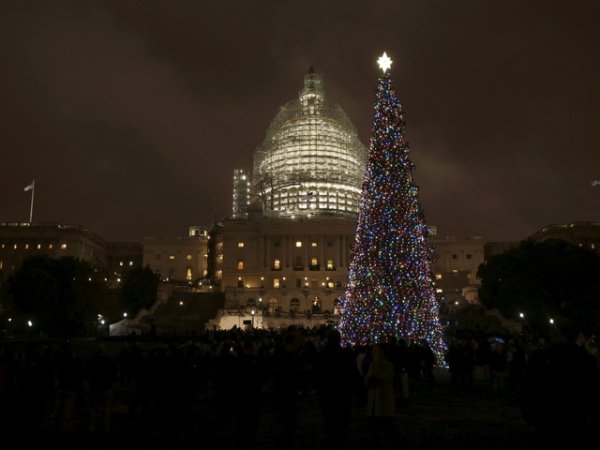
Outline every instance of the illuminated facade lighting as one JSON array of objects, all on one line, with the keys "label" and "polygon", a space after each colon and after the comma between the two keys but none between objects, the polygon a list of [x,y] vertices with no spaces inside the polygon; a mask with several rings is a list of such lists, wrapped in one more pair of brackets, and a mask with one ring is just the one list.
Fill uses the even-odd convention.
[{"label": "illuminated facade lighting", "polygon": [[353,216],[357,214],[362,179],[366,165],[367,150],[359,139],[355,129],[339,105],[326,99],[321,77],[311,68],[304,80],[304,88],[300,91],[299,99],[288,103],[282,107],[268,129],[266,138],[256,151],[254,159],[254,191],[263,204],[263,210],[273,216],[294,218],[324,215]]},{"label": "illuminated facade lighting", "polygon": [[243,169],[234,169],[233,180],[233,193],[232,214],[232,218],[237,219],[243,219],[247,217],[247,209],[250,202],[251,184],[248,176]]}]

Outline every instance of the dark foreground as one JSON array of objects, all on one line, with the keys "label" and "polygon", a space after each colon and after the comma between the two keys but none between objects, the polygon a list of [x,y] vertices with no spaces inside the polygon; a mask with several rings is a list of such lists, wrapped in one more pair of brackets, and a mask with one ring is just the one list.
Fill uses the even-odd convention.
[{"label": "dark foreground", "polygon": [[[347,443],[343,448],[354,449],[374,449],[381,448],[465,450],[474,449],[535,449],[535,433],[525,422],[517,405],[509,391],[494,392],[485,381],[468,388],[451,387],[440,373],[437,381],[411,380],[410,395],[407,400],[399,400],[393,428],[393,437],[374,435],[363,410],[355,410],[352,416]],[[42,444],[44,448],[92,448],[113,449],[138,448],[142,449],[201,448],[219,449],[246,448],[243,435],[236,442],[235,419],[231,414],[234,405],[224,406],[214,390],[209,389],[194,399],[191,414],[182,414],[178,411],[165,411],[150,418],[132,410],[131,392],[124,388],[115,388],[110,432],[90,432],[87,428],[87,411],[81,411],[73,417],[72,429],[59,432],[52,416],[46,418],[41,431],[13,430],[13,439],[29,448],[31,444]],[[316,394],[310,392],[299,397],[295,439],[285,444],[285,449],[329,449]],[[256,449],[280,449],[283,444],[277,441],[279,419],[274,394],[267,389],[262,394],[256,405],[249,405],[248,412],[258,416]],[[241,383],[245,374],[239,374]]]}]

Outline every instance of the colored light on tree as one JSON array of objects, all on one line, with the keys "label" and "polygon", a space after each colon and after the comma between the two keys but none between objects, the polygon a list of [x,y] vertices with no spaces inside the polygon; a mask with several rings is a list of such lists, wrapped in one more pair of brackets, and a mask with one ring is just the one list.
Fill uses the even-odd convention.
[{"label": "colored light on tree", "polygon": [[444,364],[443,356],[446,350],[431,269],[432,253],[426,242],[428,231],[418,199],[418,188],[413,179],[414,166],[409,157],[409,146],[404,137],[405,124],[401,106],[394,89],[389,69],[391,61],[384,52],[379,62],[383,72],[377,85],[373,127],[367,171],[363,183],[356,237],[353,256],[349,269],[349,280],[339,327],[346,345],[359,345],[387,341],[393,338],[414,342],[425,340],[436,355],[439,364]]}]

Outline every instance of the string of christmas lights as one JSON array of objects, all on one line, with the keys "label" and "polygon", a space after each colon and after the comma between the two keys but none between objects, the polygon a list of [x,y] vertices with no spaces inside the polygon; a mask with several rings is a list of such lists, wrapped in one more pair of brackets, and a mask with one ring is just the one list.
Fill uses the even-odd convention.
[{"label": "string of christmas lights", "polygon": [[374,118],[367,171],[363,182],[354,253],[349,269],[349,279],[339,326],[345,345],[364,345],[398,339],[413,343],[425,340],[436,356],[438,365],[445,365],[444,356],[447,349],[438,313],[439,309],[431,269],[432,251],[426,244],[428,231],[418,199],[418,188],[413,181],[414,164],[409,160],[409,146],[404,137],[405,124],[401,105],[394,89],[388,65],[377,84]]}]

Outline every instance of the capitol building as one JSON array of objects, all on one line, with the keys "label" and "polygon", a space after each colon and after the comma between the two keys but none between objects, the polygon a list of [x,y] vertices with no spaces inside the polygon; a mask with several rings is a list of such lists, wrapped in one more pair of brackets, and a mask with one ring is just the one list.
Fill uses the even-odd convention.
[{"label": "capitol building", "polygon": [[[182,330],[181,321],[185,321],[188,330],[244,328],[279,328],[294,324],[310,327],[337,323],[348,277],[348,267],[352,256],[363,180],[369,151],[359,139],[356,130],[340,106],[327,97],[322,77],[312,67],[305,76],[298,97],[281,106],[254,153],[253,167],[233,169],[232,215],[209,227],[191,226],[187,236],[165,237],[145,237],[142,243],[109,243],[80,226],[38,223],[0,223],[0,281],[5,280],[32,254],[44,254],[52,257],[73,256],[105,269],[110,275],[106,285],[117,286],[125,271],[138,267],[148,267],[158,275],[169,292],[168,298],[158,298],[153,316],[119,321],[125,333],[147,329],[146,319],[165,330]],[[476,301],[478,285],[477,268],[493,248],[480,237],[461,238],[436,236],[435,227],[431,227],[429,244],[435,247],[436,259],[432,264],[436,285],[436,293],[448,304],[457,305]],[[193,307],[200,310],[211,303],[211,314],[192,312]]]},{"label": "capitol building", "polygon": [[264,140],[255,151],[252,173],[239,169],[234,170],[233,185],[233,205],[231,218],[223,221],[215,234],[216,279],[226,294],[225,307],[212,323],[215,328],[230,328],[235,325],[271,328],[298,322],[308,326],[337,321],[340,297],[344,295],[355,232],[363,177],[369,151],[360,141],[354,127],[340,106],[327,98],[321,76],[311,67],[297,98],[282,106],[269,127]]},{"label": "capitol building", "polygon": [[[212,233],[211,254],[213,281],[225,295],[225,306],[209,324],[207,328],[226,329],[234,327],[277,328],[296,323],[307,327],[337,323],[348,277],[348,268],[353,251],[362,185],[368,158],[368,150],[360,141],[354,127],[340,106],[326,97],[323,80],[314,69],[310,68],[297,98],[282,106],[267,130],[265,139],[255,150],[252,172],[237,167],[233,174],[233,197],[231,217],[219,223]],[[484,262],[484,239],[478,236],[466,238],[438,237],[435,227],[430,227],[429,245],[433,246],[436,258],[432,265],[436,286],[436,294],[447,304],[455,306],[476,302],[479,280],[476,275],[479,265]]]}]

